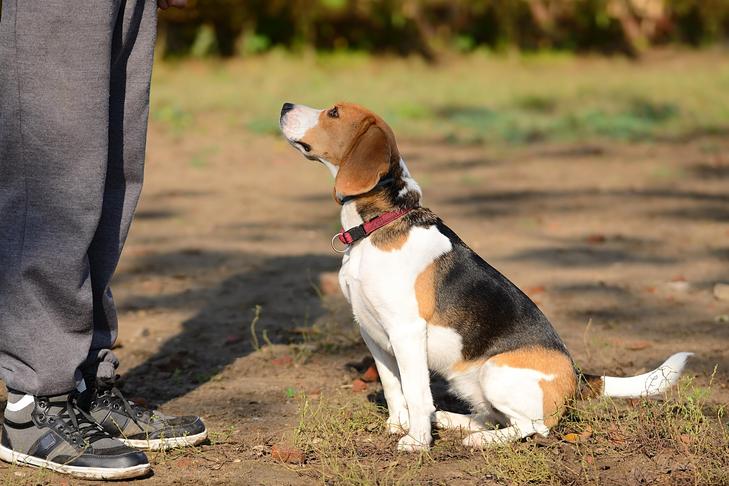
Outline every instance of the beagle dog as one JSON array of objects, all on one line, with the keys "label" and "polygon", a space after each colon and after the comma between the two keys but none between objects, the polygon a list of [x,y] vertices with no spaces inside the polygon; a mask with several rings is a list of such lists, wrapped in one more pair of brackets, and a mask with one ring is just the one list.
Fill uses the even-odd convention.
[{"label": "beagle dog", "polygon": [[[377,115],[358,105],[343,102],[322,110],[286,102],[281,110],[280,127],[287,140],[307,158],[323,163],[334,176],[334,198],[341,206],[342,232],[334,236],[344,245],[342,266],[339,275],[340,287],[350,304],[364,340],[376,361],[389,411],[388,426],[390,433],[404,434],[397,444],[400,451],[426,450],[432,442],[431,427],[458,428],[468,433],[462,443],[474,448],[521,439],[537,433],[546,436],[559,419],[571,398],[596,396],[631,397],[658,395],[677,382],[690,353],[676,353],[654,371],[630,378],[585,375],[576,370],[567,348],[543,313],[522,291],[474,252],[434,213],[421,205],[421,190],[401,158],[392,129]],[[473,414],[465,415],[435,410],[431,393],[429,369],[445,377],[453,391],[470,405]]]}]

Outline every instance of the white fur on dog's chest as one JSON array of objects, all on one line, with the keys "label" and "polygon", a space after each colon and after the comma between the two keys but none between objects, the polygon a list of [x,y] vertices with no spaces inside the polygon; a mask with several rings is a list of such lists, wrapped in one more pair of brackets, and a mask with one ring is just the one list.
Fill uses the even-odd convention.
[{"label": "white fur on dog's chest", "polygon": [[[398,334],[398,328],[422,323],[419,311],[415,288],[416,279],[436,258],[452,249],[451,241],[434,226],[426,228],[416,227],[411,229],[406,242],[401,248],[391,251],[384,251],[373,245],[369,239],[365,239],[352,246],[344,256],[340,274],[340,283],[345,296],[351,303],[355,319],[383,349],[392,352],[391,339]],[[450,357],[457,358],[452,345],[441,351],[434,340],[428,339],[429,361],[451,361]],[[439,356],[444,353],[449,357]]]}]

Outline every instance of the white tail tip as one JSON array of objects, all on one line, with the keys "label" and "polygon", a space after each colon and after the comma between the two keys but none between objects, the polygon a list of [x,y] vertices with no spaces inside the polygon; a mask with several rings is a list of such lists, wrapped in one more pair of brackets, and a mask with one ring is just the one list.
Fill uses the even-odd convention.
[{"label": "white tail tip", "polygon": [[682,373],[688,358],[694,354],[690,352],[680,352],[669,357],[663,364],[653,371],[633,377],[627,377],[623,378],[604,376],[604,390],[603,394],[606,396],[627,398],[658,395],[664,392],[673,385],[677,383]]}]

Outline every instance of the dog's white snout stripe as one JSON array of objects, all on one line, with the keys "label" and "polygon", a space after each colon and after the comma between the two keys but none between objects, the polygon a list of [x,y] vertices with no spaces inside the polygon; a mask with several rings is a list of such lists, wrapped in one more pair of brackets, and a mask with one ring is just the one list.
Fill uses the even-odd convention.
[{"label": "dog's white snout stripe", "polygon": [[15,412],[19,411],[23,409],[29,405],[34,403],[34,396],[26,394],[21,399],[14,403],[8,401],[6,407],[7,411]]},{"label": "dog's white snout stripe", "polygon": [[298,141],[305,135],[308,130],[317,125],[321,111],[304,105],[296,105],[291,110],[287,112],[281,121],[282,130],[284,134],[289,140]]}]

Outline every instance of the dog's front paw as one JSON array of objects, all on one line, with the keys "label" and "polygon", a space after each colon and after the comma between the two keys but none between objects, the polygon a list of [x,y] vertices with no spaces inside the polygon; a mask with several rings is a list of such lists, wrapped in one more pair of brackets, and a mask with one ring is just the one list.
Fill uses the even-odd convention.
[{"label": "dog's front paw", "polygon": [[409,418],[407,410],[403,410],[395,413],[391,413],[387,421],[387,426],[389,434],[406,434],[409,429]]},{"label": "dog's front paw", "polygon": [[410,452],[427,451],[430,447],[432,440],[432,436],[428,435],[420,435],[418,438],[411,435],[405,435],[398,441],[397,450],[400,451]]}]

